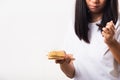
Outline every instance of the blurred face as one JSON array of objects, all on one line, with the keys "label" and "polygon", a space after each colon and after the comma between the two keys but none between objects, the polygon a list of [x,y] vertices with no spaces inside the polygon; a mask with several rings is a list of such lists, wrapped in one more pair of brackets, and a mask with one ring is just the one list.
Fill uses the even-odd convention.
[{"label": "blurred face", "polygon": [[101,13],[105,5],[107,0],[86,0],[86,3],[88,8],[91,13]]}]

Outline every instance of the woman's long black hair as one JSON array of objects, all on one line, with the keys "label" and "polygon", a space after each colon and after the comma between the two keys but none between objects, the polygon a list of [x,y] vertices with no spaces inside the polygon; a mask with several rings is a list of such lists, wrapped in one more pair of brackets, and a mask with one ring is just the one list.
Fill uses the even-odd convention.
[{"label": "woman's long black hair", "polygon": [[[76,0],[75,13],[75,23],[74,28],[75,26],[75,32],[76,34],[80,40],[84,40],[85,42],[90,43],[88,36],[88,30],[89,30],[88,26],[89,20],[91,17],[89,13],[89,11],[87,7],[86,2],[85,0]],[[102,21],[101,22],[99,25],[101,26],[100,29],[102,32],[102,28],[105,27],[106,23],[112,20],[113,20],[114,24],[116,24],[118,17],[118,0],[106,0],[106,4],[103,11]]]}]

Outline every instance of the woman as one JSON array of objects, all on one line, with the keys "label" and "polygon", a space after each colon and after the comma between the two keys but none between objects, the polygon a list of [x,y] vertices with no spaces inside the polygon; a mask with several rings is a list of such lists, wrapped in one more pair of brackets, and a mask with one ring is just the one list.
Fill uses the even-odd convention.
[{"label": "woman", "polygon": [[66,43],[65,51],[68,52],[72,53],[74,55],[75,59],[73,62],[71,59],[71,55],[67,53],[65,53],[66,55],[64,60],[56,60],[56,63],[59,63],[62,71],[70,78],[74,78],[74,80],[120,80],[120,36],[120,26],[118,12],[118,0],[76,0],[75,17],[75,24],[74,31],[71,29],[68,40]]}]

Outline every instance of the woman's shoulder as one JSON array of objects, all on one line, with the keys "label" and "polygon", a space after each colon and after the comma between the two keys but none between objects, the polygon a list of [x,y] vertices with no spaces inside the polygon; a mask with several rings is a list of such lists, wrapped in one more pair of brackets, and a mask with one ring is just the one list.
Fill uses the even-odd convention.
[{"label": "woman's shoulder", "polygon": [[120,22],[120,11],[118,14],[118,22]]},{"label": "woman's shoulder", "polygon": [[115,27],[116,29],[120,28],[120,11],[118,14],[117,24],[116,22]]}]

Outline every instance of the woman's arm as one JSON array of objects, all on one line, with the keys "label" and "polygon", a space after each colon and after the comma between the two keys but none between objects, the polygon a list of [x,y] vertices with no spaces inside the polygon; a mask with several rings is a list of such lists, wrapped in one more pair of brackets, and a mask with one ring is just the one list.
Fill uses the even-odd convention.
[{"label": "woman's arm", "polygon": [[75,71],[74,66],[72,60],[70,63],[66,63],[60,64],[60,67],[63,72],[64,72],[67,77],[72,78],[74,77],[75,73]]},{"label": "woman's arm", "polygon": [[74,77],[75,73],[75,68],[74,67],[72,58],[70,54],[66,54],[65,59],[63,60],[55,60],[57,61],[55,62],[60,64],[61,71],[62,70],[67,77],[72,78]]},{"label": "woman's arm", "polygon": [[120,64],[120,44],[115,38],[115,29],[114,25],[112,21],[111,21],[107,23],[105,28],[103,28],[102,34],[104,38],[104,41],[107,45],[112,53],[112,54],[116,61]]},{"label": "woman's arm", "polygon": [[115,40],[114,40],[110,43],[112,44],[107,44],[114,57],[116,61],[120,64],[120,43],[119,43]]}]

